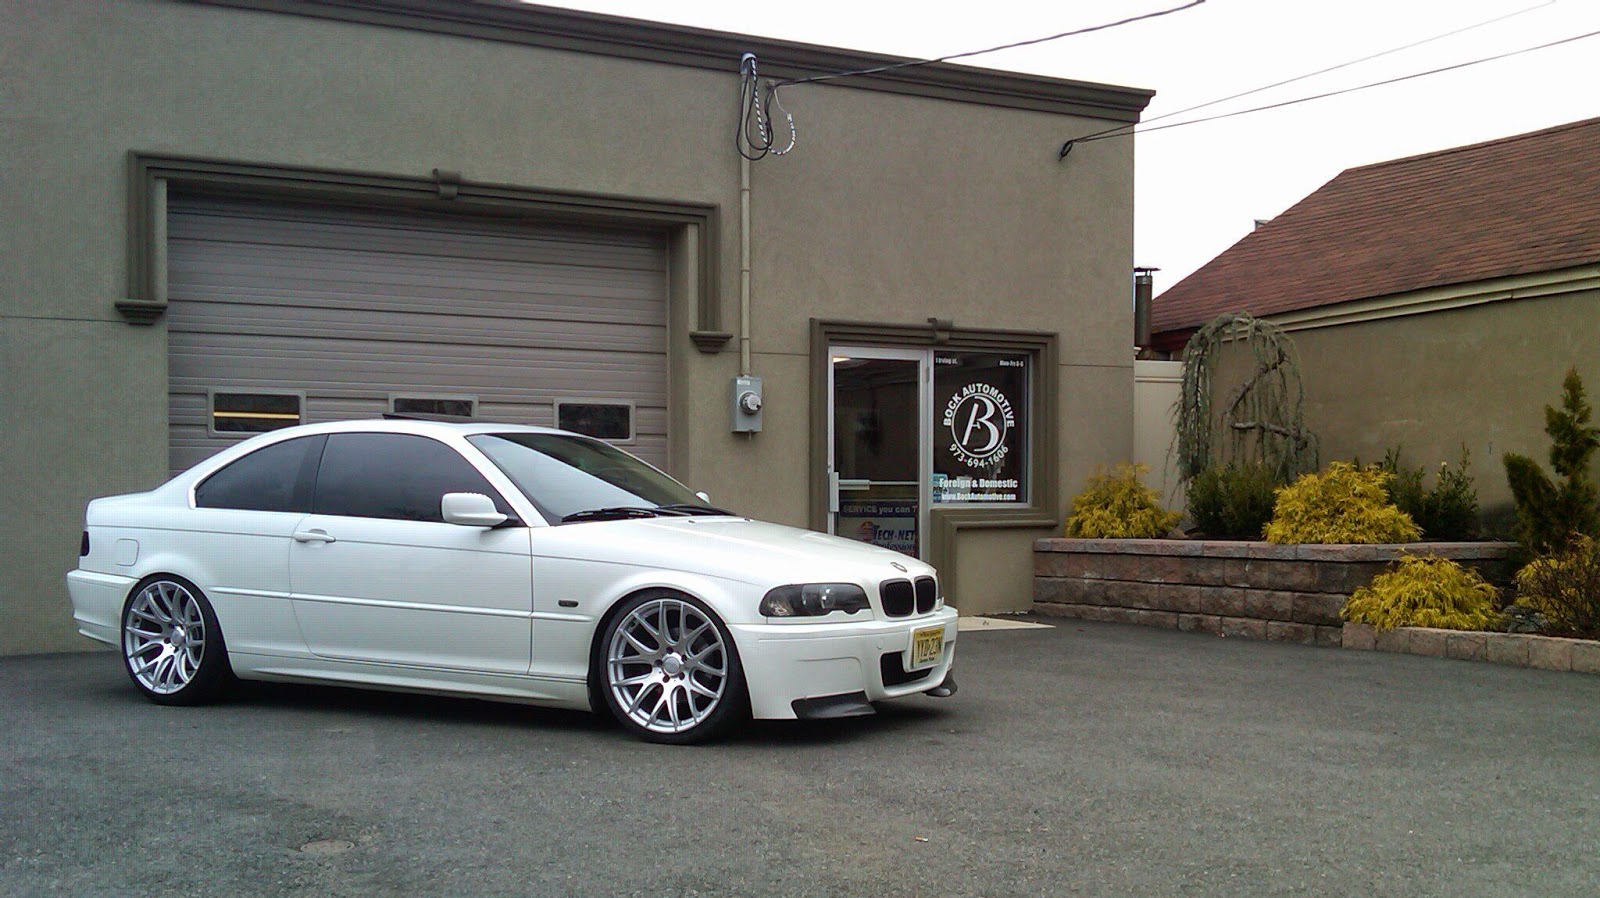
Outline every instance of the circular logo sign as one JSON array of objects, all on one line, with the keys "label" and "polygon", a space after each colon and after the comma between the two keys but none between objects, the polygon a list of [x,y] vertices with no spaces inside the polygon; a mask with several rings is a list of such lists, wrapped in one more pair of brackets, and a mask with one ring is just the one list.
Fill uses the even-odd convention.
[{"label": "circular logo sign", "polygon": [[986,383],[972,383],[958,390],[948,402],[944,412],[943,423],[949,430],[952,440],[950,451],[958,460],[974,468],[996,468],[1008,453],[1007,437],[1015,424],[1014,412],[1008,399],[1000,390]]}]

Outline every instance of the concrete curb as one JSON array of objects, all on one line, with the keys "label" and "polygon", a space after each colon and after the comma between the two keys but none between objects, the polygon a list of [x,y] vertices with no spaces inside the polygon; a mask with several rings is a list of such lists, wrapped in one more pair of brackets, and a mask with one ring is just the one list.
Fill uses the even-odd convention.
[{"label": "concrete curb", "polygon": [[1521,634],[1405,627],[1382,632],[1367,624],[1345,623],[1342,630],[1342,646],[1347,649],[1391,652],[1534,668],[1553,671],[1600,674],[1600,641]]}]

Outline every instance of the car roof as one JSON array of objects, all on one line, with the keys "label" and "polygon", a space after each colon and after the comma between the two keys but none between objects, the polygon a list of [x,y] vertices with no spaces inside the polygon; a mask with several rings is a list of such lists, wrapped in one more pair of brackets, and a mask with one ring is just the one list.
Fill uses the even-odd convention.
[{"label": "car roof", "polygon": [[459,435],[522,432],[583,436],[554,428],[511,423],[479,421],[461,422],[412,418],[379,418],[355,419],[304,425],[272,432],[280,435],[292,429],[295,435],[348,432],[385,432],[440,436],[448,434]]}]

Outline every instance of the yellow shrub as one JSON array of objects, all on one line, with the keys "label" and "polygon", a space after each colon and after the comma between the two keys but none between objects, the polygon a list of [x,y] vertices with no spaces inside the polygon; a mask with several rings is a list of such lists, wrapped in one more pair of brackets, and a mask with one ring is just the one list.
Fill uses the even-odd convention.
[{"label": "yellow shrub", "polygon": [[1347,621],[1369,624],[1381,631],[1406,626],[1464,630],[1482,630],[1492,628],[1496,618],[1494,610],[1496,590],[1476,572],[1448,559],[1408,555],[1402,557],[1396,570],[1378,575],[1369,586],[1358,588],[1347,602],[1341,614]]},{"label": "yellow shrub", "polygon": [[1600,543],[1588,536],[1578,535],[1573,538],[1564,549],[1532,560],[1516,574],[1517,603],[1545,616],[1556,634],[1600,639]]},{"label": "yellow shrub", "polygon": [[1353,543],[1362,544],[1411,542],[1420,539],[1420,530],[1411,518],[1389,502],[1386,487],[1390,475],[1376,467],[1361,468],[1346,462],[1333,462],[1324,474],[1307,474],[1278,491],[1272,520],[1264,530],[1267,541],[1280,544],[1318,543]]},{"label": "yellow shrub", "polygon": [[1089,478],[1086,490],[1073,500],[1073,513],[1066,523],[1066,535],[1070,537],[1097,538],[1158,538],[1166,535],[1179,522],[1181,515],[1161,509],[1159,493],[1141,484],[1141,478],[1147,467],[1124,464],[1117,465],[1109,474],[1102,469]]}]

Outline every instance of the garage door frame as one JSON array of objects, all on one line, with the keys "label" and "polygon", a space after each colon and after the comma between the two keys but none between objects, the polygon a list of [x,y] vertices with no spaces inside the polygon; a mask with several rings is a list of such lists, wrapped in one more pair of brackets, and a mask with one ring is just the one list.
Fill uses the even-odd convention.
[{"label": "garage door frame", "polygon": [[717,273],[721,210],[714,204],[570,192],[467,181],[458,173],[436,169],[426,177],[151,154],[133,151],[128,155],[128,286],[126,298],[116,302],[116,309],[130,324],[153,324],[167,310],[166,263],[166,209],[168,186],[191,188],[218,195],[413,208],[436,212],[459,213],[661,231],[668,235],[669,319],[676,334],[680,322],[701,352],[718,352],[732,337],[723,330]]},{"label": "garage door frame", "polygon": [[721,210],[714,204],[553,191],[518,186],[469,182],[456,173],[436,169],[429,178],[132,152],[128,156],[128,285],[126,297],[114,303],[117,311],[130,325],[152,325],[167,311],[167,200],[169,188],[200,191],[215,196],[421,209],[426,211],[656,231],[666,236],[668,275],[668,457],[673,467],[686,462],[684,405],[677,393],[685,360],[678,335],[685,333],[702,353],[718,353],[733,336],[722,328],[718,258]]}]

